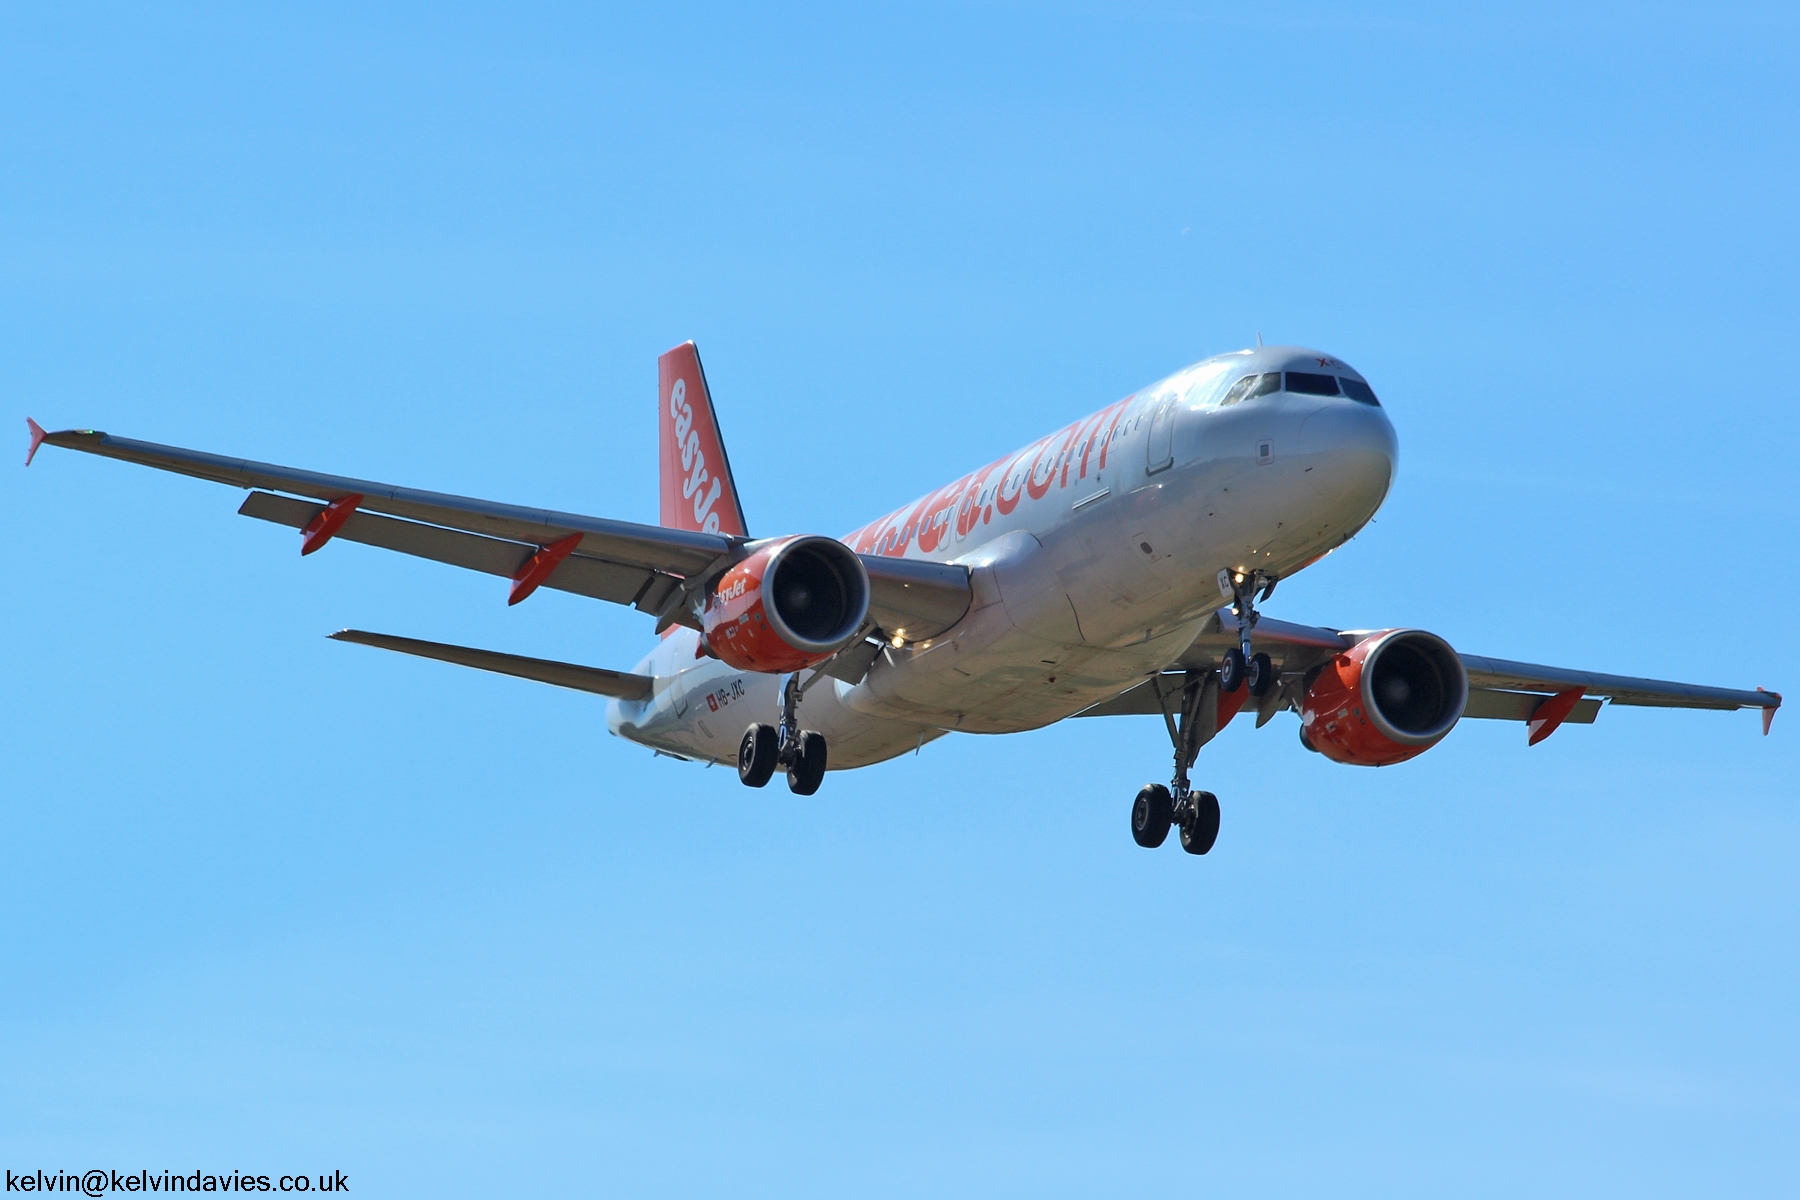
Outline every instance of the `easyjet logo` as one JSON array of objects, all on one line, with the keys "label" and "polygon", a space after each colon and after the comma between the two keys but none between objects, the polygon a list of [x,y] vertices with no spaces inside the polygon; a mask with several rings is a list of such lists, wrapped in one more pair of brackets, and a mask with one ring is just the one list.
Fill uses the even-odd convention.
[{"label": "easyjet logo", "polygon": [[699,433],[693,428],[694,412],[686,400],[687,385],[684,379],[677,378],[670,390],[669,415],[674,420],[675,439],[680,448],[682,470],[689,473],[682,486],[682,497],[692,501],[694,522],[706,533],[719,533],[720,517],[712,508],[722,496],[722,482],[717,476],[710,476]]}]

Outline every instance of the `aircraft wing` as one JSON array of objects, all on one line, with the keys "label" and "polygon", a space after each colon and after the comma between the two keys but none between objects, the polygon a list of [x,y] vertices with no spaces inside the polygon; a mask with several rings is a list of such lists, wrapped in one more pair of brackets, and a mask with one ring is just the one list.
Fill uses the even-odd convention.
[{"label": "aircraft wing", "polygon": [[[1742,690],[1598,673],[1458,653],[1469,681],[1469,698],[1464,717],[1530,722],[1540,705],[1551,696],[1578,689],[1582,697],[1564,720],[1576,724],[1593,723],[1604,699],[1609,704],[1721,710],[1756,708],[1763,712],[1765,733],[1782,696],[1765,690]],[[1268,653],[1283,683],[1257,704],[1259,726],[1282,708],[1297,708],[1308,671],[1353,646],[1373,630],[1344,631],[1261,618],[1252,630],[1252,650]],[[1164,693],[1177,686],[1187,669],[1207,670],[1215,667],[1226,650],[1238,644],[1238,621],[1228,609],[1216,612],[1163,680]],[[1164,710],[1156,690],[1148,681],[1079,715],[1157,714]]]},{"label": "aircraft wing", "polygon": [[[668,623],[697,624],[685,601],[754,545],[749,539],[665,528],[411,489],[117,437],[93,429],[46,433],[32,422],[32,452],[45,443],[252,490],[240,514],[304,530],[335,501],[356,496],[355,507],[332,536],[520,581],[539,563],[550,569],[531,583],[634,607]],[[971,594],[967,569],[950,565],[861,555],[871,583],[871,616],[883,630],[905,628],[915,636],[932,637],[956,623],[969,606]]]}]

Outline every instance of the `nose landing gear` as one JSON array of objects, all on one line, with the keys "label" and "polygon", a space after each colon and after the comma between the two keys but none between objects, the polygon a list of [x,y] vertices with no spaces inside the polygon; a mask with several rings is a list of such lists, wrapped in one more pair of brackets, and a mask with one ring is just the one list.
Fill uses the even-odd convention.
[{"label": "nose landing gear", "polygon": [[1217,670],[1188,669],[1179,691],[1165,691],[1160,673],[1150,678],[1174,749],[1174,772],[1170,787],[1149,783],[1138,793],[1132,808],[1133,840],[1148,849],[1162,845],[1171,827],[1179,827],[1181,847],[1190,854],[1203,855],[1215,845],[1220,827],[1220,805],[1214,793],[1193,789],[1188,773],[1201,747],[1218,732],[1221,694],[1234,695],[1247,685],[1252,696],[1261,700],[1259,725],[1273,713],[1279,702],[1280,677],[1267,653],[1252,652],[1252,632],[1258,620],[1255,603],[1270,598],[1278,580],[1259,571],[1223,570],[1217,577],[1221,595],[1231,600],[1237,626],[1238,645],[1225,651]]},{"label": "nose landing gear", "polygon": [[826,740],[821,733],[798,728],[797,711],[801,690],[798,674],[790,677],[782,692],[782,711],[778,727],[756,722],[748,727],[740,743],[738,761],[739,778],[746,786],[761,787],[767,784],[777,768],[785,768],[789,789],[799,795],[813,795],[821,785],[827,764]]},{"label": "nose landing gear", "polygon": [[1178,827],[1181,847],[1190,854],[1205,855],[1216,842],[1220,825],[1220,806],[1214,793],[1192,789],[1189,772],[1201,746],[1217,732],[1218,695],[1223,686],[1219,674],[1209,671],[1189,670],[1178,695],[1165,695],[1159,678],[1152,676],[1151,685],[1156,691],[1174,748],[1174,771],[1171,787],[1151,783],[1140,790],[1132,805],[1132,835],[1138,845],[1153,849],[1164,842],[1171,827]]},{"label": "nose landing gear", "polygon": [[1277,674],[1267,653],[1252,653],[1252,632],[1259,618],[1255,605],[1259,588],[1264,601],[1273,593],[1277,580],[1257,571],[1246,573],[1222,570],[1217,578],[1221,594],[1231,598],[1233,612],[1238,620],[1239,646],[1226,651],[1219,668],[1220,688],[1224,693],[1235,693],[1247,683],[1252,695],[1261,698],[1277,682]]}]

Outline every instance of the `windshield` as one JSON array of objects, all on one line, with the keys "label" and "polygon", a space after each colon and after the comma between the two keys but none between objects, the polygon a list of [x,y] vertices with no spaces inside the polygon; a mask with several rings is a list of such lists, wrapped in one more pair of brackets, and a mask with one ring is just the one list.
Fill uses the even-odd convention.
[{"label": "windshield", "polygon": [[1332,375],[1289,371],[1286,375],[1287,386],[1286,390],[1292,393],[1328,396],[1335,396],[1340,394],[1337,377]]}]

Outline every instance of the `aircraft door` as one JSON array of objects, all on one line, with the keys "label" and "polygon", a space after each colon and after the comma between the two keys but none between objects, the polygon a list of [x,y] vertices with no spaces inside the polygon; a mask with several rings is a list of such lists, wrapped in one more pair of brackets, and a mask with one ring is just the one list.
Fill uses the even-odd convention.
[{"label": "aircraft door", "polygon": [[1146,474],[1154,474],[1171,466],[1173,462],[1173,436],[1175,411],[1179,400],[1179,395],[1171,395],[1159,402],[1152,415],[1146,445]]}]

